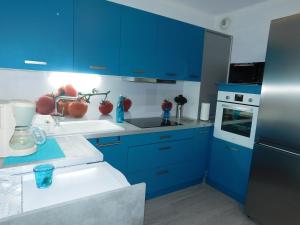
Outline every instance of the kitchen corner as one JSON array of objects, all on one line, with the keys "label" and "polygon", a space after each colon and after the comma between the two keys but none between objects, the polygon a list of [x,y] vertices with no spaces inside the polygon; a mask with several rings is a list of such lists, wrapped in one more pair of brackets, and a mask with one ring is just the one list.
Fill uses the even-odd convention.
[{"label": "kitchen corner", "polygon": [[[100,138],[105,138],[115,136],[122,136],[151,133],[181,130],[198,128],[211,127],[214,123],[182,118],[180,126],[172,126],[148,128],[140,128],[126,122],[122,123],[115,123],[113,119],[91,120],[88,118],[76,119],[66,118],[57,129],[51,122],[49,123],[50,116],[36,115],[35,122],[33,125],[44,129],[47,133],[47,138],[55,138],[65,157],[55,159],[45,160],[41,159],[25,163],[13,164],[6,166],[3,165],[3,159],[0,160],[0,177],[2,185],[3,193],[10,193],[3,196],[5,197],[0,206],[0,218],[3,218],[21,213],[22,209],[21,203],[22,201],[22,175],[32,172],[34,167],[42,163],[44,164],[49,163],[53,164],[57,170],[69,167],[77,168],[81,165],[103,162],[103,155],[100,150],[93,146],[89,140]],[[93,121],[97,122],[102,121],[105,125],[107,129],[98,129],[98,131],[92,130],[88,131],[88,126],[85,126],[85,130],[76,129],[77,123],[80,126],[93,123]],[[55,133],[53,130],[58,129],[59,132],[60,126],[64,127],[64,124],[71,124],[73,129]],[[110,126],[118,128],[115,129],[109,129]],[[5,206],[2,204],[8,204]]]}]

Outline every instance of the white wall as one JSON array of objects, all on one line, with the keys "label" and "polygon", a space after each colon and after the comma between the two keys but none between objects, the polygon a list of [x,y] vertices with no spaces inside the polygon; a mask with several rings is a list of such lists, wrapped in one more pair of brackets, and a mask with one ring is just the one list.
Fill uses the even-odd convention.
[{"label": "white wall", "polygon": [[231,24],[229,28],[226,33],[233,35],[232,62],[247,62],[264,61],[265,59],[267,44],[268,40],[269,30],[271,20],[287,16],[294,14],[300,13],[300,0],[270,0],[267,2],[259,4],[239,10],[229,14],[219,15],[221,16],[216,17],[216,25],[215,29],[219,29],[219,23],[222,18],[227,17],[231,18]]},{"label": "white wall", "polygon": [[110,0],[110,1],[129,6],[143,10],[175,19],[186,22],[196,25],[201,26],[205,28],[214,29],[215,23],[214,17],[202,11],[185,6],[172,1],[156,0],[151,0],[153,1],[147,0]]}]

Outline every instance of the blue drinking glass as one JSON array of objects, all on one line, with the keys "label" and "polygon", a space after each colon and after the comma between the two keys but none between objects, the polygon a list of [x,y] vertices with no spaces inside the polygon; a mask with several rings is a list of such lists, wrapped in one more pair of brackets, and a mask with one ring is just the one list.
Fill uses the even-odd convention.
[{"label": "blue drinking glass", "polygon": [[35,174],[35,179],[37,188],[42,189],[47,188],[52,185],[52,181],[54,166],[50,164],[45,164],[41,165],[35,166],[33,170]]}]

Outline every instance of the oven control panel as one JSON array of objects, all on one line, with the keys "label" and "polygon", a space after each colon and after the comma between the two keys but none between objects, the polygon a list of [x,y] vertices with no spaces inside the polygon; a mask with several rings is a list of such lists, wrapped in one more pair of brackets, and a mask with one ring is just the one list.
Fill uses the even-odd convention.
[{"label": "oven control panel", "polygon": [[219,91],[218,94],[218,101],[222,101],[226,102],[243,104],[248,105],[259,106],[260,100],[260,96],[259,94],[243,93],[227,92],[223,91]]}]

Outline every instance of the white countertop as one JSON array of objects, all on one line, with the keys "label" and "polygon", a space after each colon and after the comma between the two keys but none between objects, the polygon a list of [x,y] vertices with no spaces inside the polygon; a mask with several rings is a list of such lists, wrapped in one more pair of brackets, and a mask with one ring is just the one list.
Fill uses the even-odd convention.
[{"label": "white countertop", "polygon": [[65,158],[54,159],[45,161],[39,161],[34,163],[13,165],[9,167],[3,167],[0,171],[0,176],[14,175],[17,174],[27,173],[32,171],[34,166],[43,163],[49,163],[53,164],[57,168],[64,167],[89,163],[103,161],[103,154],[99,151],[89,142],[81,135],[75,135],[71,136],[65,136],[55,137],[57,142],[63,151]]},{"label": "white countertop", "polygon": [[[213,126],[213,122],[209,121],[200,121],[184,118],[179,122],[183,125],[175,126],[156,127],[152,128],[140,128],[126,122],[120,123],[116,123],[112,117],[108,116],[108,117],[103,116],[99,119],[92,119],[95,120],[103,120],[111,122],[114,125],[118,126],[122,128],[122,130],[109,130],[106,132],[102,130],[98,132],[94,132],[86,133],[88,132],[81,133],[77,133],[88,139],[115,136],[121,136],[138,134],[145,133],[149,133],[166,131],[186,129],[205,127]],[[81,119],[65,118],[61,122],[86,121],[92,120],[89,118],[85,117]],[[39,126],[47,132],[48,128],[49,130],[49,125],[44,122],[40,122],[44,120],[39,118]],[[57,136],[55,132],[51,132],[48,136]],[[176,121],[175,117],[170,119]]]},{"label": "white countertop", "polygon": [[124,175],[106,162],[102,162],[98,163],[88,164],[61,168],[55,168],[53,176],[53,183],[48,189],[38,189],[35,184],[35,180],[33,172],[29,173],[10,176],[0,176],[0,220],[4,218],[25,212],[81,198],[94,195],[121,188],[130,186],[130,185]]}]

